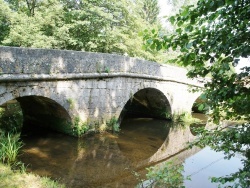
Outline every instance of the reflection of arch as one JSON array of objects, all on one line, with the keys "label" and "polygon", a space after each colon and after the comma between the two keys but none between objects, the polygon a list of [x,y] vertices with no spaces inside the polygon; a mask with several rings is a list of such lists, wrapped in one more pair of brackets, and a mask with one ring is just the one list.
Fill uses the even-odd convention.
[{"label": "reflection of arch", "polygon": [[66,110],[59,104],[55,101],[51,99],[42,96],[37,96],[33,95],[29,96],[19,97],[12,101],[16,101],[19,103],[22,110],[23,116],[23,126],[22,131],[27,133],[27,131],[32,133],[33,135],[34,131],[38,132],[44,129],[52,129],[60,132],[67,133],[71,134],[71,128],[70,126],[71,122],[71,118]]},{"label": "reflection of arch", "polygon": [[148,117],[166,119],[167,115],[171,115],[171,107],[169,101],[165,95],[159,90],[154,88],[145,88],[143,89],[142,89],[137,92],[132,96],[130,98],[125,105],[123,109],[120,117],[121,119],[126,115],[134,116],[139,117]]},{"label": "reflection of arch", "polygon": [[129,159],[132,163],[136,163],[142,160],[145,160],[153,155],[157,152],[157,151],[168,138],[168,135],[170,130],[170,126],[171,122],[164,120],[148,118],[125,118],[121,124],[121,130],[119,134],[119,139],[117,139],[117,143],[120,149],[124,156]]}]

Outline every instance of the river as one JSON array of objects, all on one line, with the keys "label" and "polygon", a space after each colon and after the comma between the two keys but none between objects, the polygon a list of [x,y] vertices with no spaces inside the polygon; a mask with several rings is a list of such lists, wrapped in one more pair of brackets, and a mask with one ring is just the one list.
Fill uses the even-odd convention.
[{"label": "river", "polygon": [[[89,188],[96,187],[107,187],[111,188],[120,187],[134,187],[138,185],[139,181],[134,174],[137,172],[140,174],[140,178],[144,179],[146,172],[145,168],[158,163],[142,163],[155,154],[168,137],[171,125],[169,121],[146,118],[127,118],[122,122],[120,133],[116,134],[107,133],[97,134],[92,134],[79,138],[71,137],[60,133],[52,132],[43,132],[39,135],[27,136],[23,135],[22,138],[25,144],[22,150],[22,154],[19,159],[27,165],[27,171],[43,176],[48,176],[64,184],[68,187],[76,188],[85,187]],[[184,155],[185,151],[180,152],[175,158],[182,155],[180,158],[183,162],[185,169],[184,176],[191,175],[192,181],[185,181],[185,186],[190,188],[207,187],[217,187],[206,180],[213,175],[224,175],[234,171],[241,165],[239,157],[229,162],[236,165],[227,165],[229,170],[221,167],[224,163],[218,166],[223,161],[223,154],[214,153],[208,148],[203,149],[197,149],[190,153]],[[160,159],[159,163],[164,161]]]}]

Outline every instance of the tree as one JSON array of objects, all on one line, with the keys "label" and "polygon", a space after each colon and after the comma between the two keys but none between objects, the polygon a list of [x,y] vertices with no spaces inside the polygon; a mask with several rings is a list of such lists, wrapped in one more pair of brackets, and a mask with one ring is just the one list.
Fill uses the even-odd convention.
[{"label": "tree", "polygon": [[[78,7],[71,6],[71,1],[66,1],[65,5],[73,8],[65,7],[66,13],[66,23],[69,27],[71,37],[75,42],[74,44],[67,47],[67,49],[90,51],[110,53],[127,54],[133,57],[137,57],[155,60],[155,54],[142,50],[142,46],[143,42],[142,37],[137,34],[149,26],[154,27],[158,27],[157,22],[154,25],[149,23],[145,18],[141,16],[139,12],[140,8],[134,1],[128,0],[116,0],[90,1],[90,0],[76,6]],[[138,0],[141,2],[145,0]]]},{"label": "tree", "polygon": [[158,0],[137,0],[136,3],[137,4],[139,13],[143,19],[147,21],[148,23],[153,24],[157,23],[158,19],[158,17],[160,10],[158,4]]},{"label": "tree", "polygon": [[[157,60],[158,52],[145,51],[142,49],[143,41],[142,36],[139,36],[138,33],[148,27],[152,27],[156,28],[160,27],[158,23],[151,20],[149,24],[146,18],[140,15],[138,5],[132,0],[70,0],[43,0],[39,1],[33,0],[0,0],[1,5],[0,14],[0,27],[4,29],[0,34],[0,45],[17,46],[43,48],[66,49],[108,53],[127,54],[130,56],[153,60]],[[137,0],[142,2],[146,0]]]},{"label": "tree", "polygon": [[[65,44],[69,39],[69,33],[63,22],[63,16],[64,14],[62,5],[58,1],[54,0],[45,0],[36,7],[36,11],[32,17],[27,11],[23,11],[24,7],[19,6],[14,8],[9,12],[4,12],[5,16],[9,18],[9,31],[4,36],[2,42],[0,39],[0,45],[17,46],[29,47],[46,48],[54,48],[65,49]],[[8,7],[13,7],[12,5]]]},{"label": "tree", "polygon": [[5,1],[0,0],[0,8],[1,6],[0,13],[0,32],[1,30],[0,35],[0,44],[1,42],[4,38],[7,34],[8,35],[10,28],[9,29],[10,25],[10,17],[11,11],[7,4],[7,3],[3,2]]},{"label": "tree", "polygon": [[213,181],[218,181],[222,183],[238,179],[242,187],[249,187],[250,183],[250,86],[250,68],[249,64],[242,68],[240,73],[232,72],[232,67],[236,67],[240,58],[247,58],[250,54],[250,0],[220,0],[216,1],[210,0],[199,0],[196,6],[191,5],[184,8],[175,16],[170,18],[171,23],[177,26],[175,33],[169,36],[156,34],[155,31],[147,31],[144,36],[145,42],[148,47],[159,49],[167,49],[180,50],[181,54],[174,61],[189,68],[188,76],[192,78],[205,77],[209,74],[211,78],[205,85],[205,97],[211,109],[211,119],[218,125],[224,120],[242,120],[234,128],[223,131],[218,128],[212,131],[204,130],[199,142],[201,145],[209,145],[217,151],[224,151],[228,158],[239,152],[246,157],[243,161],[244,167],[236,173],[223,178],[214,178]]}]

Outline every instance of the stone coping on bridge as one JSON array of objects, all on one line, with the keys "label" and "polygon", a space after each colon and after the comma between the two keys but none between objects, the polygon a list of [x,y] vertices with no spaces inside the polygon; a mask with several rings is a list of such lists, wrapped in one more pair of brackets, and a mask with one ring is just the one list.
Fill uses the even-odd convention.
[{"label": "stone coping on bridge", "polygon": [[141,78],[149,80],[169,81],[192,85],[195,86],[202,87],[203,85],[202,81],[189,79],[186,77],[187,69],[169,65],[165,65],[150,61],[138,59],[120,55],[77,51],[63,50],[46,49],[24,48],[0,46],[0,82],[9,82],[38,80],[61,80],[84,79],[104,78],[123,77]]},{"label": "stone coping on bridge", "polygon": [[42,74],[37,75],[33,74],[2,74],[0,77],[0,83],[3,82],[22,82],[29,81],[58,80],[65,80],[86,79],[99,79],[110,78],[119,77],[138,78],[148,80],[165,81],[170,82],[174,82],[183,84],[187,84],[191,86],[199,87],[203,87],[203,83],[202,82],[192,81],[184,79],[177,79],[169,77],[165,77],[153,76],[144,74],[126,73],[78,73],[74,74],[55,74],[54,75]]}]

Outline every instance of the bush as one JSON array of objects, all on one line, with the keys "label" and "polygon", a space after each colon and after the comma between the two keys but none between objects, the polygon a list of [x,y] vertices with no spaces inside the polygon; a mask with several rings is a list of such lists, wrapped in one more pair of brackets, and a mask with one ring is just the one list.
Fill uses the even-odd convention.
[{"label": "bush", "polygon": [[113,117],[106,123],[108,128],[114,132],[119,132],[120,130],[120,128],[117,118]]},{"label": "bush", "polygon": [[16,133],[21,131],[23,122],[23,116],[21,108],[19,104],[20,103],[7,103],[5,108],[0,107],[0,129],[4,131],[5,132]]}]

